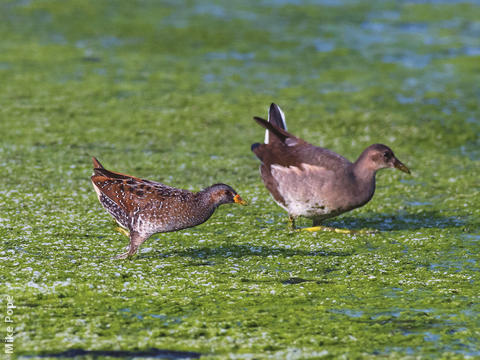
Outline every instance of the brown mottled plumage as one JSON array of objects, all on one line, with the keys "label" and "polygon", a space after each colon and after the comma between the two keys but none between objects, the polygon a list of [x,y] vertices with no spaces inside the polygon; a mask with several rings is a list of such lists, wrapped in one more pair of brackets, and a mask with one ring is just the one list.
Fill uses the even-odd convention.
[{"label": "brown mottled plumage", "polygon": [[119,225],[129,231],[130,241],[129,251],[116,257],[125,258],[135,254],[140,245],[153,234],[163,232],[170,232],[199,225],[207,220],[219,205],[230,203],[246,204],[230,185],[216,184],[196,193],[171,187],[161,183],[142,179],[132,176],[106,170],[95,157],[93,157],[94,173],[91,180],[100,202],[107,211],[112,215]]},{"label": "brown mottled plumage", "polygon": [[384,168],[393,167],[405,172],[410,173],[409,169],[396,158],[390,148],[381,144],[375,144],[366,148],[354,164],[342,156],[327,149],[315,146],[287,132],[285,119],[282,111],[277,105],[272,103],[269,110],[268,121],[258,117],[254,117],[255,121],[266,129],[265,144],[252,144],[252,150],[262,163],[260,169],[262,180],[276,202],[288,212],[292,221],[297,217],[302,216],[313,219],[315,225],[325,219],[333,217],[364,205],[372,198],[375,190],[375,175],[377,170]]}]

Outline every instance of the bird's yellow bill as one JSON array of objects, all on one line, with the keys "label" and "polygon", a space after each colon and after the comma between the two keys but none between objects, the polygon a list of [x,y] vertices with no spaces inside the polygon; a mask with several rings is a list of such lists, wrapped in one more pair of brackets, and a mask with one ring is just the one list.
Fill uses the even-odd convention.
[{"label": "bird's yellow bill", "polygon": [[235,203],[242,205],[247,205],[247,202],[240,197],[240,195],[236,194],[238,195],[235,195],[233,199]]}]

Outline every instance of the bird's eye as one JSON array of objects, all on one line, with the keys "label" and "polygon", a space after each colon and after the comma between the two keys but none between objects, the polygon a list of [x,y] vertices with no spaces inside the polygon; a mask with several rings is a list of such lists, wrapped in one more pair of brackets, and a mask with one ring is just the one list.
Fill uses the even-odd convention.
[{"label": "bird's eye", "polygon": [[390,159],[392,155],[391,154],[389,151],[385,151],[383,155],[385,157],[383,158]]}]

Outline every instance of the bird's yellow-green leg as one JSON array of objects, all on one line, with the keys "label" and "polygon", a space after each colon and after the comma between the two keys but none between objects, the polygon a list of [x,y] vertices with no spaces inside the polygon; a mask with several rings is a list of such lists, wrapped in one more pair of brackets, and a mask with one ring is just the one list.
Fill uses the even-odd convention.
[{"label": "bird's yellow-green leg", "polygon": [[115,230],[119,232],[128,237],[130,236],[129,231],[126,229],[118,225],[119,224],[115,221],[113,221],[113,224],[112,224]]},{"label": "bird's yellow-green leg", "polygon": [[131,236],[130,235],[128,230],[122,227],[118,226],[116,226],[115,229],[116,230],[121,233],[127,237]]},{"label": "bird's yellow-green leg", "polygon": [[317,226],[302,228],[298,230],[300,230],[312,232],[321,231],[326,231],[339,233],[350,234],[357,232],[355,230],[341,229],[324,226],[321,226],[317,225]]},{"label": "bird's yellow-green leg", "polygon": [[314,219],[312,227],[302,228],[299,230],[310,231],[308,232],[324,231],[333,232],[343,234],[365,234],[374,233],[377,231],[373,230],[367,229],[356,230],[342,229],[331,227],[320,225],[320,221],[317,221]]},{"label": "bird's yellow-green leg", "polygon": [[289,230],[295,230],[295,218],[291,216],[289,216],[288,222],[288,226],[287,224]]},{"label": "bird's yellow-green leg", "polygon": [[298,229],[301,230],[312,232],[321,231],[326,231],[344,234],[368,234],[377,232],[374,230],[366,229],[356,230],[342,229],[324,226],[316,225],[316,226]]}]

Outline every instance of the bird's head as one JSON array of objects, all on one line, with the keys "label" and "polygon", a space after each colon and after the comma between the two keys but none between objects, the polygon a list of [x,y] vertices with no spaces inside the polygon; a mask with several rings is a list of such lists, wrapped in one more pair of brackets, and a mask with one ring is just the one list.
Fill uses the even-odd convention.
[{"label": "bird's head", "polygon": [[410,174],[410,170],[399,160],[396,157],[393,152],[388,146],[381,144],[375,144],[370,146],[366,149],[362,155],[364,161],[367,167],[375,171],[385,168],[395,168],[406,173]]},{"label": "bird's head", "polygon": [[207,190],[210,196],[211,201],[216,206],[223,205],[221,204],[236,203],[241,205],[245,205],[248,203],[242,199],[233,188],[228,185],[224,184],[217,184],[210,186]]}]

